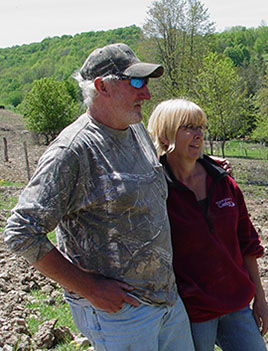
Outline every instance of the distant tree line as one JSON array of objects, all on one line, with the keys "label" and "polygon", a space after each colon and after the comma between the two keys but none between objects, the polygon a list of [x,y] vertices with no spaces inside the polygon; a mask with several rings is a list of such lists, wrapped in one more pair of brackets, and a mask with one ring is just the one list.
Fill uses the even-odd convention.
[{"label": "distant tree line", "polygon": [[141,29],[135,26],[116,29],[115,30],[83,33],[74,36],[68,35],[64,35],[61,37],[47,38],[39,43],[34,43],[26,45],[16,46],[10,48],[0,49],[0,104],[3,105],[16,107],[21,103],[26,94],[30,91],[33,86],[33,82],[45,77],[51,77],[59,81],[72,80],[71,75],[80,68],[82,64],[90,52],[97,47],[110,43],[122,41],[135,48],[140,38]]},{"label": "distant tree line", "polygon": [[[117,42],[123,42],[131,46],[142,60],[153,61],[164,64],[165,74],[160,78],[149,83],[153,99],[145,105],[145,123],[155,104],[167,98],[186,97],[193,100],[203,108],[208,116],[209,138],[212,148],[214,140],[221,140],[223,153],[226,139],[244,136],[259,141],[268,143],[268,112],[267,108],[268,90],[268,27],[264,24],[256,28],[234,27],[221,33],[216,33],[214,24],[210,19],[207,8],[198,0],[158,0],[153,2],[148,12],[143,28],[133,26],[106,31],[92,32],[45,39],[41,42],[4,49],[0,49],[0,104],[9,108],[16,108],[26,116],[28,128],[40,128],[41,123],[33,124],[33,110],[30,114],[29,100],[37,97],[42,87],[50,84],[50,89],[60,89],[56,82],[62,82],[62,93],[72,106],[70,116],[63,112],[67,124],[75,118],[75,114],[81,107],[81,99],[77,85],[71,77],[74,71],[78,70],[87,56],[94,48]],[[54,132],[50,130],[51,138],[64,125],[56,125]],[[53,114],[59,115],[60,111]]]}]

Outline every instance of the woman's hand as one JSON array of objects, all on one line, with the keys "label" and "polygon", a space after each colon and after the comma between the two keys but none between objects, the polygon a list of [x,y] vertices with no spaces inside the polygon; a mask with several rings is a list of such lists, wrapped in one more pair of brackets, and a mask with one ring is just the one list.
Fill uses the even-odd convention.
[{"label": "woman's hand", "polygon": [[266,301],[264,297],[260,300],[256,299],[258,298],[256,297],[253,304],[253,315],[260,330],[262,336],[263,336],[267,333],[268,329],[268,306]]}]

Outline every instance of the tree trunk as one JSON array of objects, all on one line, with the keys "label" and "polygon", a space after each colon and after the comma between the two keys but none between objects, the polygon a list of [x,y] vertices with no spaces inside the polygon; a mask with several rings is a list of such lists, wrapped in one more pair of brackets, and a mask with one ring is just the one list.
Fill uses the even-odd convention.
[{"label": "tree trunk", "polygon": [[210,150],[210,154],[213,155],[213,138],[211,137],[209,137]]}]

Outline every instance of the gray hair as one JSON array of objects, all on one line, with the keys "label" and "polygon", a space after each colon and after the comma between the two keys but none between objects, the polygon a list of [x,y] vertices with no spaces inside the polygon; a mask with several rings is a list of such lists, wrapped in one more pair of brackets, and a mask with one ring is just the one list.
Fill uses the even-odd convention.
[{"label": "gray hair", "polygon": [[[99,94],[95,87],[94,82],[94,80],[90,80],[84,79],[80,73],[81,72],[78,72],[73,75],[73,77],[78,83],[82,93],[84,103],[87,108],[91,106],[95,99]],[[105,77],[103,77],[103,81],[107,81],[112,82],[116,81],[120,79],[118,76],[112,74]]]}]

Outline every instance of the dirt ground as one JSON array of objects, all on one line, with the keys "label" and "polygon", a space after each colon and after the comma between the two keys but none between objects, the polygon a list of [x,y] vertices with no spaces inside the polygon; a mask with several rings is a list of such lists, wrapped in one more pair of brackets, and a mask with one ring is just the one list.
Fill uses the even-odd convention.
[{"label": "dirt ground", "polygon": [[[28,170],[31,176],[37,164],[38,159],[46,148],[44,145],[38,145],[29,132],[25,131],[23,122],[20,116],[5,110],[0,111],[0,180],[8,180],[14,182],[20,182],[27,183],[28,177],[26,158],[28,161]],[[262,281],[268,300],[268,162],[243,159],[232,159],[231,161],[235,171],[242,169],[250,173],[248,180],[252,179],[252,184],[258,184],[260,189],[259,193],[251,191],[249,186],[244,193],[249,212],[253,223],[258,231],[265,249],[265,253],[263,257],[259,259],[259,268]],[[21,267],[14,265],[14,256],[7,253],[0,239],[0,260],[4,268],[12,266],[12,275],[20,277],[22,268],[30,269],[23,263]],[[20,193],[21,189],[13,186],[9,187],[2,187],[0,181],[0,201],[7,196],[13,195],[17,196]],[[0,226],[4,227],[7,213],[3,208],[0,212]],[[1,329],[5,323],[0,320],[0,336],[1,334]],[[5,152],[5,148],[4,137],[7,142],[7,155]],[[1,276],[0,277],[0,294],[1,292]],[[9,160],[4,160],[6,155]],[[12,278],[6,281],[12,282]],[[5,275],[4,270],[1,275]],[[239,179],[239,171],[237,175]]]}]

